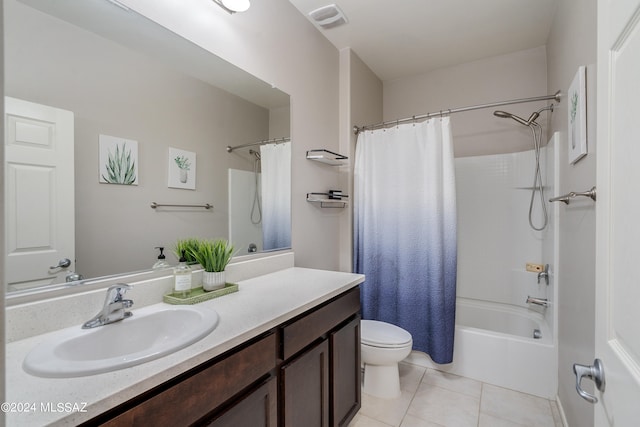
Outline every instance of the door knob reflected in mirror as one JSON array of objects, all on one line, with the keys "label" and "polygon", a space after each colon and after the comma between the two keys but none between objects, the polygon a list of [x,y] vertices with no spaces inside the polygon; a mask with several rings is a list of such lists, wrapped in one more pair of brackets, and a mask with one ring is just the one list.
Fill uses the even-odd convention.
[{"label": "door knob reflected in mirror", "polygon": [[50,266],[49,269],[59,269],[68,268],[71,264],[71,260],[67,258],[60,259],[58,265],[54,266]]},{"label": "door knob reflected in mirror", "polygon": [[600,359],[595,359],[593,365],[588,365],[574,364],[573,367],[574,374],[576,375],[576,391],[581,397],[589,402],[594,404],[598,402],[598,398],[595,396],[583,390],[581,386],[581,381],[584,376],[594,381],[597,389],[603,393],[605,390],[605,381],[604,370],[602,362]]}]

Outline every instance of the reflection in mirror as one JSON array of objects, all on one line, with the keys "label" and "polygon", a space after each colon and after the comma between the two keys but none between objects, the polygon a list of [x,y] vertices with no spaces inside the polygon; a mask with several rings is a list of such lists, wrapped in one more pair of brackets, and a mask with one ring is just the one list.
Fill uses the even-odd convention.
[{"label": "reflection in mirror", "polygon": [[[87,279],[152,268],[159,252],[155,247],[164,247],[169,263],[176,264],[172,249],[178,239],[189,237],[230,239],[240,255],[290,247],[290,152],[289,143],[257,144],[228,153],[225,147],[290,136],[289,96],[131,11],[126,11],[105,0],[4,0],[6,137],[5,148],[6,233],[7,239],[6,279],[10,291],[51,285],[82,276]],[[151,207],[152,202],[180,206]],[[254,233],[244,240],[245,227]],[[197,207],[209,203],[213,209]]]}]

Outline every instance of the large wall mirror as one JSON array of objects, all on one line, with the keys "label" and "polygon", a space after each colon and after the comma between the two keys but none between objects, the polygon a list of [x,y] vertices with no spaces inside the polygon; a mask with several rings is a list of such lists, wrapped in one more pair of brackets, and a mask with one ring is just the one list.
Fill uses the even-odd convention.
[{"label": "large wall mirror", "polygon": [[[290,247],[290,111],[289,96],[143,17],[105,0],[4,0],[6,133],[5,138],[6,280],[9,292],[50,286],[83,276],[84,280],[152,268],[160,247],[164,247],[170,264],[178,262],[172,252],[177,240],[190,237],[229,239],[241,255]],[[228,152],[226,147],[253,144]]]}]

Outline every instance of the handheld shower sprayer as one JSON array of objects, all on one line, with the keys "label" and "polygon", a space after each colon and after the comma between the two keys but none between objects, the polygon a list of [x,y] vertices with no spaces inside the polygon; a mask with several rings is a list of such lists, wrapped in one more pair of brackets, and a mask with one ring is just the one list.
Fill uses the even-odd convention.
[{"label": "handheld shower sprayer", "polygon": [[541,109],[532,113],[527,120],[524,119],[514,114],[503,111],[498,110],[493,113],[496,117],[505,118],[510,118],[525,126],[529,126],[534,123],[536,123],[535,120],[539,117],[541,112],[548,110],[553,112],[554,104],[550,104],[549,106],[544,107]]},{"label": "handheld shower sprayer", "polygon": [[[493,113],[496,117],[505,118],[510,118],[521,124],[529,127],[532,131],[536,164],[534,172],[534,180],[532,188],[529,210],[529,223],[532,229],[539,231],[543,230],[546,226],[548,222],[548,216],[544,196],[544,188],[542,180],[540,165],[540,155],[542,132],[542,127],[536,121],[541,112],[548,110],[553,112],[554,104],[550,104],[531,114],[527,120],[508,112],[498,110]],[[538,190],[541,204],[543,219],[543,223],[541,227],[536,227],[533,223],[532,217],[534,198]]]}]

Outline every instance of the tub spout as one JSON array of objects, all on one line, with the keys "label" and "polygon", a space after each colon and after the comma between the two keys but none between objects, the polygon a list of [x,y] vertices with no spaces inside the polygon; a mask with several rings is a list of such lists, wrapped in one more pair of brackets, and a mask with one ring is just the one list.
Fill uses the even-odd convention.
[{"label": "tub spout", "polygon": [[532,304],[539,305],[544,307],[548,307],[549,305],[549,301],[545,298],[537,298],[529,296],[528,295],[526,302],[528,304]]}]

